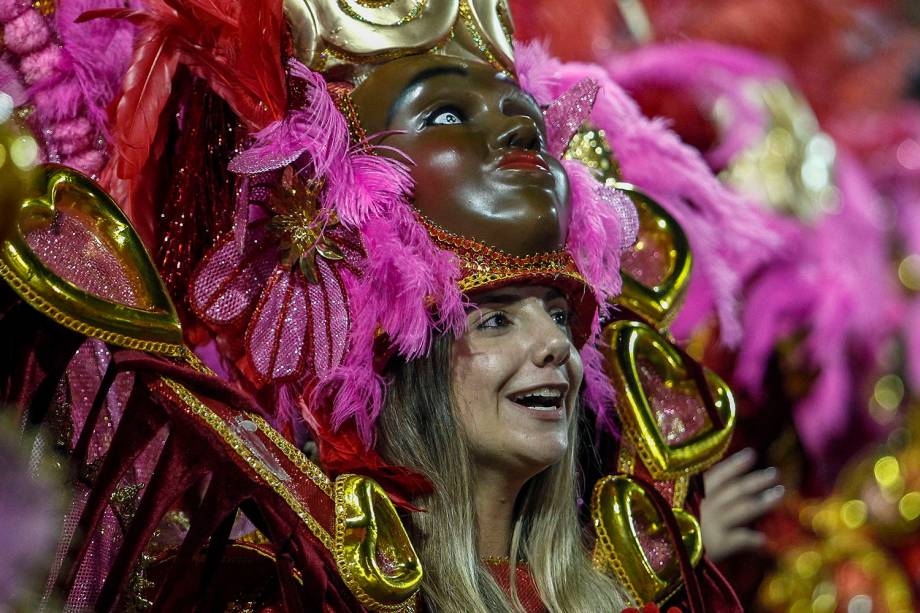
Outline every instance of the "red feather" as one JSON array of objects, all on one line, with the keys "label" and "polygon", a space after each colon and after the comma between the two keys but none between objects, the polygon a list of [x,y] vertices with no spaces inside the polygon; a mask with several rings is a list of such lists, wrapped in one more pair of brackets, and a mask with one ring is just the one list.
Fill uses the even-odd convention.
[{"label": "red feather", "polygon": [[240,16],[241,23],[250,23],[256,25],[241,29],[239,62],[237,66],[237,76],[241,84],[249,89],[256,101],[263,101],[267,107],[271,119],[264,124],[282,117],[285,110],[286,92],[283,67],[281,61],[281,37],[283,25],[282,3],[274,0],[253,0],[244,3]]},{"label": "red feather", "polygon": [[117,160],[117,176],[128,180],[139,173],[150,156],[150,149],[159,128],[161,114],[172,92],[172,82],[179,60],[179,56],[168,37],[167,32],[163,27],[141,29],[135,49],[134,59],[126,74],[122,93],[116,105],[113,134],[115,142],[115,156]]},{"label": "red feather", "polygon": [[282,0],[148,0],[146,10],[116,9],[90,11],[80,16],[79,21],[101,18],[126,19],[139,26],[133,61],[126,74],[122,92],[114,106],[112,133],[114,142],[113,154],[105,174],[125,197],[120,203],[134,220],[152,218],[152,211],[137,210],[148,206],[136,200],[142,176],[149,175],[152,169],[145,169],[152,155],[151,148],[157,137],[162,113],[172,93],[172,82],[179,64],[184,64],[226,101],[248,128],[255,131],[284,116],[287,100],[281,53],[281,37],[283,25]]},{"label": "red feather", "polygon": [[286,91],[281,56],[282,0],[248,0],[244,2],[229,2],[221,9],[209,0],[193,0],[183,9],[188,15],[187,20],[201,30],[202,14],[209,14],[215,10],[223,10],[224,19],[207,24],[214,27],[205,44],[202,36],[183,47],[183,62],[198,76],[206,80],[213,90],[221,96],[251,129],[258,130],[283,117],[286,106]]}]

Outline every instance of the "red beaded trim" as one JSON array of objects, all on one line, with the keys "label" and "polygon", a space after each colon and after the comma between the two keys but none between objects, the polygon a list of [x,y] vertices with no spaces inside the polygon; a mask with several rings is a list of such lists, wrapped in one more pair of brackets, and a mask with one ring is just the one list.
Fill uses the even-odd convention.
[{"label": "red beaded trim", "polygon": [[461,291],[466,292],[501,282],[517,279],[527,280],[535,278],[564,277],[571,281],[583,285],[587,284],[584,277],[580,274],[572,257],[567,251],[561,250],[525,256],[515,256],[468,238],[449,232],[420,214],[419,218],[438,247],[453,252],[459,257],[462,277],[458,284]]}]

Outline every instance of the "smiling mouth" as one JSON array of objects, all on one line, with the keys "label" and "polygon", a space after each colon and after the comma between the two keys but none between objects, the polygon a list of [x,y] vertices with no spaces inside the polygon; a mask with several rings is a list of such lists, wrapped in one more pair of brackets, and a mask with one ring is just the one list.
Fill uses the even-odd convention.
[{"label": "smiling mouth", "polygon": [[534,152],[522,150],[514,150],[502,157],[497,167],[504,170],[536,170],[546,172],[550,171],[549,166],[543,158]]},{"label": "smiling mouth", "polygon": [[564,391],[556,387],[541,387],[509,395],[508,398],[513,402],[525,408],[536,411],[545,412],[557,412],[563,409],[564,403]]}]

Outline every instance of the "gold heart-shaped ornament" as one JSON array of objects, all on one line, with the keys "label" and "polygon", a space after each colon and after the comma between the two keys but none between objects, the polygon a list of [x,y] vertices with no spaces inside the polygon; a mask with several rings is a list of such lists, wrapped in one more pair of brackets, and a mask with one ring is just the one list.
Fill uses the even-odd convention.
[{"label": "gold heart-shaped ornament", "polygon": [[[0,274],[24,301],[61,324],[79,333],[119,346],[175,356],[185,354],[179,319],[167,291],[139,237],[116,203],[91,179],[72,169],[48,163],[38,168],[39,176],[34,188],[15,197],[16,214],[12,230],[0,246]],[[0,166],[0,178],[7,179],[16,169]]]},{"label": "gold heart-shaped ornament", "polygon": [[657,202],[632,184],[620,181],[620,169],[614,154],[603,130],[585,122],[571,138],[563,157],[579,161],[594,172],[603,183],[624,192],[635,204],[639,220],[637,239],[633,246],[623,254],[621,265],[623,280],[622,292],[615,300],[661,327],[666,327],[673,319],[685,295],[692,266],[692,257],[687,238],[677,221]]},{"label": "gold heart-shaped ornament", "polygon": [[676,315],[685,296],[692,267],[692,257],[687,238],[677,221],[658,203],[631,184],[616,181],[613,186],[628,195],[636,206],[639,220],[639,228],[636,241],[632,247],[624,253],[621,262],[623,281],[622,292],[614,300],[662,328],[666,327]]},{"label": "gold heart-shaped ornament", "polygon": [[374,611],[397,612],[414,611],[415,597],[423,576],[422,566],[394,506],[382,488],[374,481],[366,477],[355,475],[341,475],[335,481],[335,505],[336,519],[334,553],[339,571],[345,583],[362,604]]},{"label": "gold heart-shaped ornament", "polygon": [[618,394],[617,407],[625,434],[633,445],[654,480],[671,480],[701,471],[720,459],[730,441],[735,421],[735,404],[730,389],[717,375],[697,364],[656,330],[644,322],[620,319],[607,326],[604,332],[604,346],[612,382]]},{"label": "gold heart-shaped ornament", "polygon": [[680,565],[675,546],[680,546],[686,550],[693,565],[698,563],[702,554],[702,539],[699,523],[693,515],[681,509],[671,509],[680,532],[679,545],[668,532],[667,527],[644,488],[626,475],[610,475],[599,480],[593,491],[591,511],[597,538],[593,555],[594,563],[600,570],[612,572],[627,589],[637,603],[662,602],[671,596],[681,585]]}]

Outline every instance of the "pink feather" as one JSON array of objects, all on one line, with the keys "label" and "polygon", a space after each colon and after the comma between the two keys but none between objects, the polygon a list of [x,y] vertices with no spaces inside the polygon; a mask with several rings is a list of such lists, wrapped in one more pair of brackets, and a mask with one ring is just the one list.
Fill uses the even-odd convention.
[{"label": "pink feather", "polygon": [[563,161],[569,179],[571,194],[571,211],[567,242],[567,248],[574,257],[579,270],[594,290],[601,305],[609,298],[618,294],[621,286],[620,263],[620,252],[632,245],[636,236],[638,221],[634,205],[622,192],[606,187],[596,179],[583,164],[573,161]]},{"label": "pink feather", "polygon": [[306,163],[311,164],[310,174],[314,178],[323,178],[330,169],[343,163],[348,150],[348,126],[344,117],[335,106],[322,75],[309,70],[296,60],[290,59],[289,64],[289,75],[304,82],[307,107],[291,110],[285,118],[273,122],[253,135],[254,142],[251,146],[231,160],[228,168],[233,172],[241,174],[256,174],[282,168],[306,155]]},{"label": "pink feather", "polygon": [[737,311],[737,302],[743,279],[779,248],[780,240],[768,220],[768,216],[721,184],[697,151],[686,145],[660,121],[646,119],[634,101],[614,82],[603,68],[595,65],[543,61],[544,51],[532,45],[519,47],[518,57],[532,73],[524,75],[519,67],[521,82],[535,82],[547,87],[557,96],[585,78],[595,79],[601,86],[590,120],[597,126],[605,130],[625,180],[636,185],[666,208],[679,222],[688,236],[697,264],[693,275],[711,280],[711,294],[702,296],[701,301],[705,306],[694,321],[685,321],[683,329],[688,330],[700,323],[700,318],[713,311],[718,314],[722,341],[730,345],[739,343],[742,332]]}]

